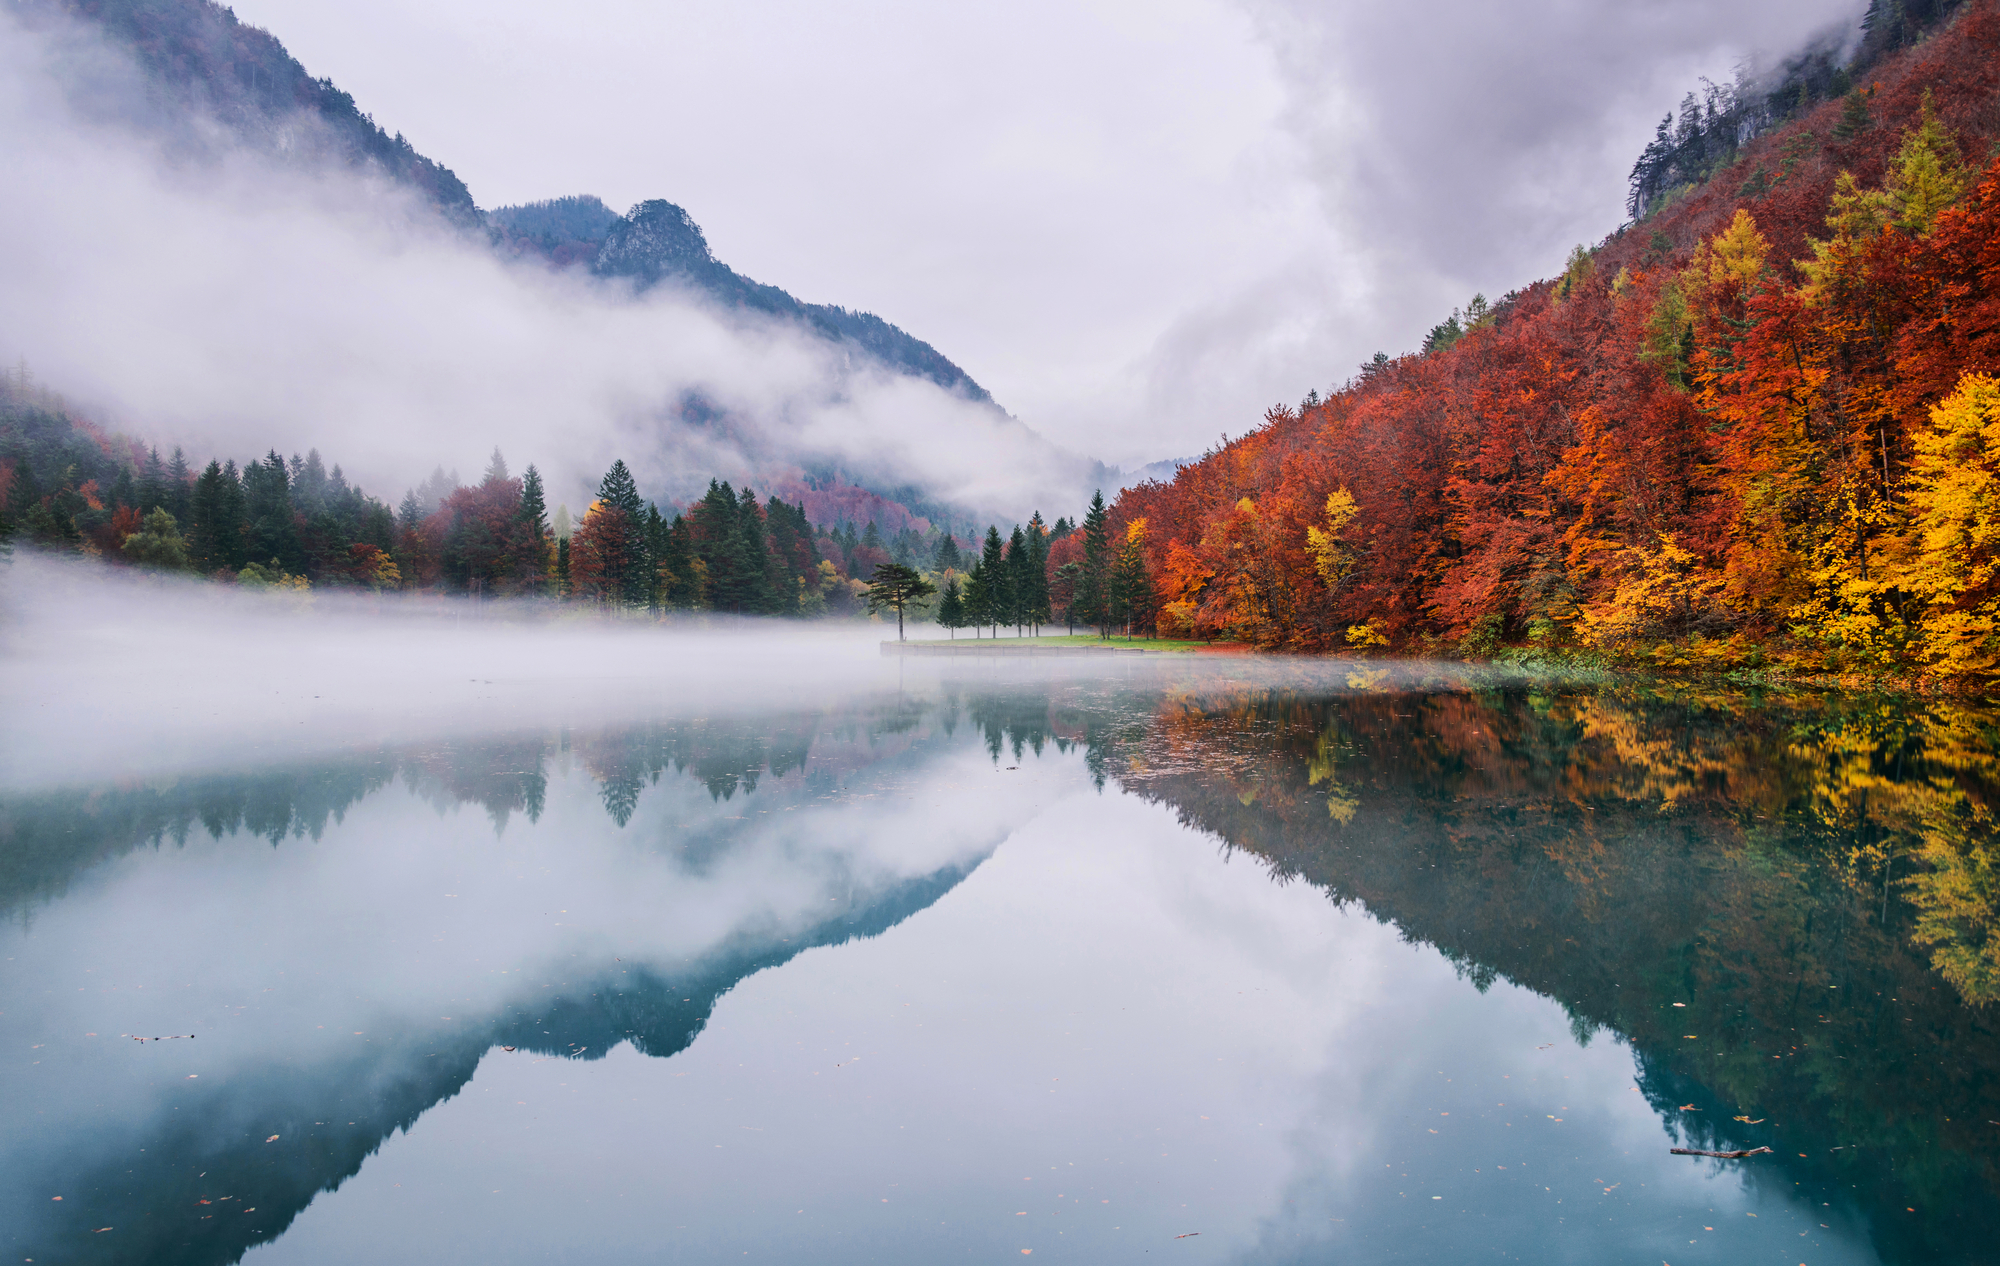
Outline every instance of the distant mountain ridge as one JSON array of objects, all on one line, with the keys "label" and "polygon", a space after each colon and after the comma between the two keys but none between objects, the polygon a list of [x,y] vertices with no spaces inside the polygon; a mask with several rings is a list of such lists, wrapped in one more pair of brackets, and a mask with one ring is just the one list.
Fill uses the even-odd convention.
[{"label": "distant mountain ridge", "polygon": [[877,316],[836,306],[801,302],[785,290],[746,278],[715,258],[699,225],[678,205],[659,199],[643,201],[621,218],[592,195],[494,210],[486,218],[520,250],[534,250],[558,264],[573,262],[595,241],[589,268],[598,277],[631,279],[642,290],[665,281],[679,281],[729,308],[754,311],[795,322],[830,340],[852,344],[896,371],[923,378],[968,399],[991,404],[992,395],[935,348]]},{"label": "distant mountain ridge", "polygon": [[122,103],[134,120],[200,145],[190,120],[201,113],[217,119],[240,141],[272,153],[343,160],[355,168],[370,168],[423,196],[450,224],[487,232],[495,247],[517,255],[531,251],[560,266],[586,262],[597,276],[631,278],[641,290],[671,279],[725,307],[756,312],[797,324],[824,339],[846,345],[894,372],[925,379],[967,399],[992,404],[992,395],[935,348],[874,314],[801,301],[779,287],[754,282],[714,258],[699,227],[683,208],[661,199],[642,202],[621,218],[593,196],[574,196],[483,213],[454,171],[416,151],[400,133],[391,136],[328,78],[315,78],[268,32],[240,21],[232,10],[209,0],[0,0],[32,27],[61,14],[91,24],[132,52],[149,77],[147,100]]}]

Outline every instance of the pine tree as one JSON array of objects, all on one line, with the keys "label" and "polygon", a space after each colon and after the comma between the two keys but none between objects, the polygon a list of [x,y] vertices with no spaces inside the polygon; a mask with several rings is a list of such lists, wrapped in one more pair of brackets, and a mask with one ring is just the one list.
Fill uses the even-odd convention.
[{"label": "pine tree", "polygon": [[617,574],[607,578],[625,605],[646,606],[651,586],[652,565],[647,555],[645,534],[646,510],[631,473],[622,459],[617,459],[600,482],[597,500],[607,508],[620,511],[623,516],[623,539],[615,553]]},{"label": "pine tree", "polygon": [[656,578],[660,589],[662,606],[668,609],[700,609],[703,599],[693,552],[691,531],[685,519],[677,512],[664,532],[662,547],[654,562]]},{"label": "pine tree", "polygon": [[947,532],[942,537],[934,557],[934,570],[941,572],[948,570],[957,571],[962,569],[961,555],[953,536]]},{"label": "pine tree", "polygon": [[173,451],[166,471],[166,485],[162,504],[182,524],[188,523],[193,480],[193,476],[182,449],[177,446]]},{"label": "pine tree", "polygon": [[648,609],[657,612],[665,606],[665,587],[661,570],[661,563],[668,553],[668,525],[659,512],[656,502],[648,504],[646,525],[647,555],[649,562],[647,594]]},{"label": "pine tree", "polygon": [[1051,539],[1040,514],[1037,510],[1031,516],[1027,530],[1027,543],[1029,552],[1027,609],[1026,616],[1035,633],[1039,635],[1039,626],[1049,621],[1052,613],[1047,570],[1047,564]]},{"label": "pine tree", "polygon": [[1128,641],[1134,624],[1143,624],[1150,613],[1152,591],[1143,550],[1143,534],[1137,530],[1130,532],[1113,569],[1110,581],[1110,620],[1125,625]]},{"label": "pine tree", "polygon": [[869,582],[869,606],[871,613],[886,607],[894,607],[898,616],[898,641],[904,639],[904,612],[907,605],[920,601],[936,592],[935,586],[912,568],[891,562],[882,564],[876,568]]},{"label": "pine tree", "polygon": [[244,467],[240,484],[243,502],[246,563],[254,561],[262,565],[270,559],[287,575],[302,575],[306,569],[304,549],[297,531],[294,509],[290,494],[290,470],[284,459],[272,449],[263,461],[250,463]]},{"label": "pine tree", "polygon": [[525,472],[518,514],[514,554],[517,582],[524,592],[540,593],[546,588],[548,571],[548,529],[544,486],[536,467],[530,463]]},{"label": "pine tree", "polygon": [[162,505],[166,497],[166,471],[156,446],[149,451],[142,465],[138,483],[139,509],[148,513]]},{"label": "pine tree", "polygon": [[1108,513],[1100,489],[1094,497],[1084,521],[1084,548],[1083,569],[1077,583],[1074,610],[1076,618],[1087,624],[1099,625],[1102,634],[1108,637],[1108,583],[1111,560],[1108,538]]},{"label": "pine tree", "polygon": [[1011,621],[1012,607],[1011,585],[1004,554],[1004,542],[995,525],[990,525],[984,543],[980,568],[984,601],[984,623],[993,626],[993,636],[998,637],[998,625],[1004,621]]},{"label": "pine tree", "polygon": [[243,540],[243,497],[233,462],[225,465],[212,460],[195,483],[191,497],[190,533],[192,562],[201,571],[238,570],[248,561]]},{"label": "pine tree", "polygon": [[987,573],[983,562],[975,562],[965,578],[963,597],[965,626],[974,628],[976,638],[980,636],[980,631],[989,621],[992,605]]},{"label": "pine tree", "polygon": [[1016,628],[1019,637],[1024,630],[1024,626],[1030,622],[1033,599],[1033,562],[1027,536],[1023,528],[1017,525],[1012,531],[1007,545],[1008,619]]},{"label": "pine tree", "polygon": [[960,581],[955,575],[947,581],[937,612],[937,622],[955,638],[955,629],[966,626],[965,606]]}]

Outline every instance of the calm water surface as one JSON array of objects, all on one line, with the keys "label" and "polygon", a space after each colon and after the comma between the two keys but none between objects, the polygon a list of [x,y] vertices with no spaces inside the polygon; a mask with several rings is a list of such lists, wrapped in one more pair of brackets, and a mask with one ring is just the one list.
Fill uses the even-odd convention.
[{"label": "calm water surface", "polygon": [[[651,723],[369,746],[260,767],[12,790],[0,802],[0,1243],[15,1261],[193,1263],[514,1262],[1323,1262],[1832,1263],[1990,1261],[2000,1220],[2000,969],[1990,815],[2000,754],[1995,716],[1957,706],[1741,697],[1655,687],[1408,682],[1308,671],[1254,686],[1211,672],[1039,685],[970,676],[757,715],[660,716]],[[1670,1147],[1774,1150],[1741,1162],[1670,1155]]]}]

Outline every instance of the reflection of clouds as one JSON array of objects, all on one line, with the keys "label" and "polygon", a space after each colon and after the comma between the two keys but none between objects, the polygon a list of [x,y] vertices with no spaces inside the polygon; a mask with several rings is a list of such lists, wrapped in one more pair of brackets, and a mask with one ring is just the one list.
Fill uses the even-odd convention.
[{"label": "reflection of clouds", "polygon": [[[247,832],[128,853],[105,862],[7,933],[8,1026],[62,1055],[37,1068],[34,1122],[0,1141],[0,1185],[17,1201],[49,1182],[87,1190],[124,1156],[155,1155],[135,1197],[97,1190],[70,1203],[136,1221],[138,1206],[192,1182],[168,1161],[192,1153],[236,1183],[255,1178],[257,1157],[239,1151],[274,1130],[298,1141],[299,1190],[265,1192],[278,1227],[324,1182],[337,1182],[387,1133],[456,1091],[489,1044],[599,1056],[631,1034],[662,1055],[680,1049],[703,1024],[718,992],[808,946],[874,933],[923,906],[977,863],[1020,814],[995,787],[962,776],[983,758],[967,743],[940,745],[922,732],[883,746],[884,769],[852,764],[836,780],[812,782],[803,768],[721,799],[696,777],[667,772],[648,785],[622,828],[607,816],[599,785],[578,766],[550,778],[538,819],[514,818],[503,832],[478,808],[387,783],[347,808],[315,838],[289,838],[273,848]],[[196,1032],[183,1049],[137,1045],[116,1034]],[[707,831],[712,845],[698,866],[674,847],[686,831]],[[0,1221],[48,1230],[50,1210],[31,1202]]]},{"label": "reflection of clouds", "polygon": [[[1288,1184],[1243,1262],[1523,1260],[1584,1263],[1673,1260],[1696,1241],[1716,1243],[1700,1226],[1726,1226],[1731,1253],[1781,1253],[1811,1241],[1812,1261],[1876,1262],[1863,1229],[1756,1170],[1690,1164],[1666,1150],[1675,1142],[1636,1083],[1633,1055],[1621,1042],[1600,1039],[1579,1048],[1560,1005],[1505,982],[1480,993],[1463,986],[1435,950],[1403,947],[1394,988],[1381,991],[1352,1013],[1352,1028],[1334,1038],[1321,1076],[1301,1087],[1306,1104],[1293,1134]],[[1384,928],[1377,948],[1387,957],[1395,953]]]}]

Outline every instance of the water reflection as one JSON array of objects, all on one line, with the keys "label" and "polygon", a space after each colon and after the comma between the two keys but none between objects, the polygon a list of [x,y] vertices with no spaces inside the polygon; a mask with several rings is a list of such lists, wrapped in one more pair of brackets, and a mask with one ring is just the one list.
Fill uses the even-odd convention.
[{"label": "water reflection", "polygon": [[[1148,801],[1304,894],[1317,893],[1443,955],[1464,985],[1457,995],[1411,974],[1360,1028],[1343,1021],[1338,996],[1306,997],[1345,1089],[1304,1081],[1285,1192],[1230,1244],[1244,1260],[1443,1260],[1583,1236],[1583,1220],[1555,1205],[1564,1180],[1626,1200],[1593,1151],[1655,1156],[1671,1141],[1717,1150],[1770,1145],[1777,1155],[1726,1171],[1795,1213],[1819,1260],[1977,1261],[2000,1210],[1993,1121],[2000,1118],[1991,814],[2000,726],[1964,705],[1780,698],[1621,686],[1359,680],[1331,690],[1302,668],[1294,682],[1233,683],[1212,673],[1031,687],[951,682],[815,711],[714,717],[358,750],[310,765],[17,795],[0,805],[0,905],[11,917],[4,1029],[41,1060],[8,1080],[9,1133],[0,1146],[8,1246],[33,1259],[228,1262],[281,1236],[302,1210],[470,1082],[499,1047],[516,1059],[676,1056],[702,1036],[721,997],[808,949],[876,935],[933,906],[1029,823],[1082,851]],[[1470,1054],[1492,1087],[1543,1084],[1585,1144],[1578,1155],[1533,1151],[1534,1182],[1496,1188],[1451,1167],[1474,1153],[1512,1156],[1520,1123],[1471,1092]],[[1717,1199],[1698,1185],[1722,1167],[1675,1160],[1623,1222],[1606,1214],[1568,1255],[1682,1252],[1659,1211]],[[1555,1002],[1580,1046],[1560,1076],[1531,1063],[1520,990]],[[1412,1135],[1437,1156],[1412,1161],[1404,1143],[1335,1146],[1352,1132],[1389,1137],[1391,1107],[1414,1095],[1469,1133]],[[1105,1036],[1131,1080],[1172,1055],[1115,1028],[1130,998],[1102,983]],[[1173,949],[1107,923],[1066,952],[1173,956]],[[1464,1226],[1406,1212],[1418,1179],[1480,1211]],[[1186,915],[1174,936],[1254,941],[1257,916]],[[1087,826],[1076,808],[1052,809],[1064,777],[1110,796]],[[1362,1075],[1396,1083],[1435,1063],[1438,1085],[1374,1097],[1352,1090]],[[1103,1226],[1086,1261],[1145,1255]],[[985,1109],[971,1092],[933,1130],[954,1135]],[[861,1260],[897,1239],[825,1250],[825,1260]],[[970,1232],[926,1231],[934,1251],[964,1251]],[[117,1034],[198,1033],[195,1041],[134,1044]],[[1635,1063],[1644,1123],[1620,1100]],[[1284,918],[1325,920],[1288,896]]]},{"label": "water reflection", "polygon": [[1266,863],[1279,879],[1301,878],[1438,948],[1481,990],[1503,977],[1562,1003],[1580,1042],[1605,1029],[1634,1045],[1647,1098],[1683,1145],[1719,1151],[1770,1145],[1789,1181],[1832,1202],[1860,1205],[1892,1260],[1976,1260],[1999,1213],[1994,1166],[2000,1103],[2000,1035],[1991,1012],[1996,944],[1991,819],[2000,731],[1992,714],[1949,703],[1778,699],[1630,686],[1624,689],[1361,694],[1327,700],[1286,691],[1194,692],[1162,702],[1145,737],[1122,755],[1119,782]]}]

